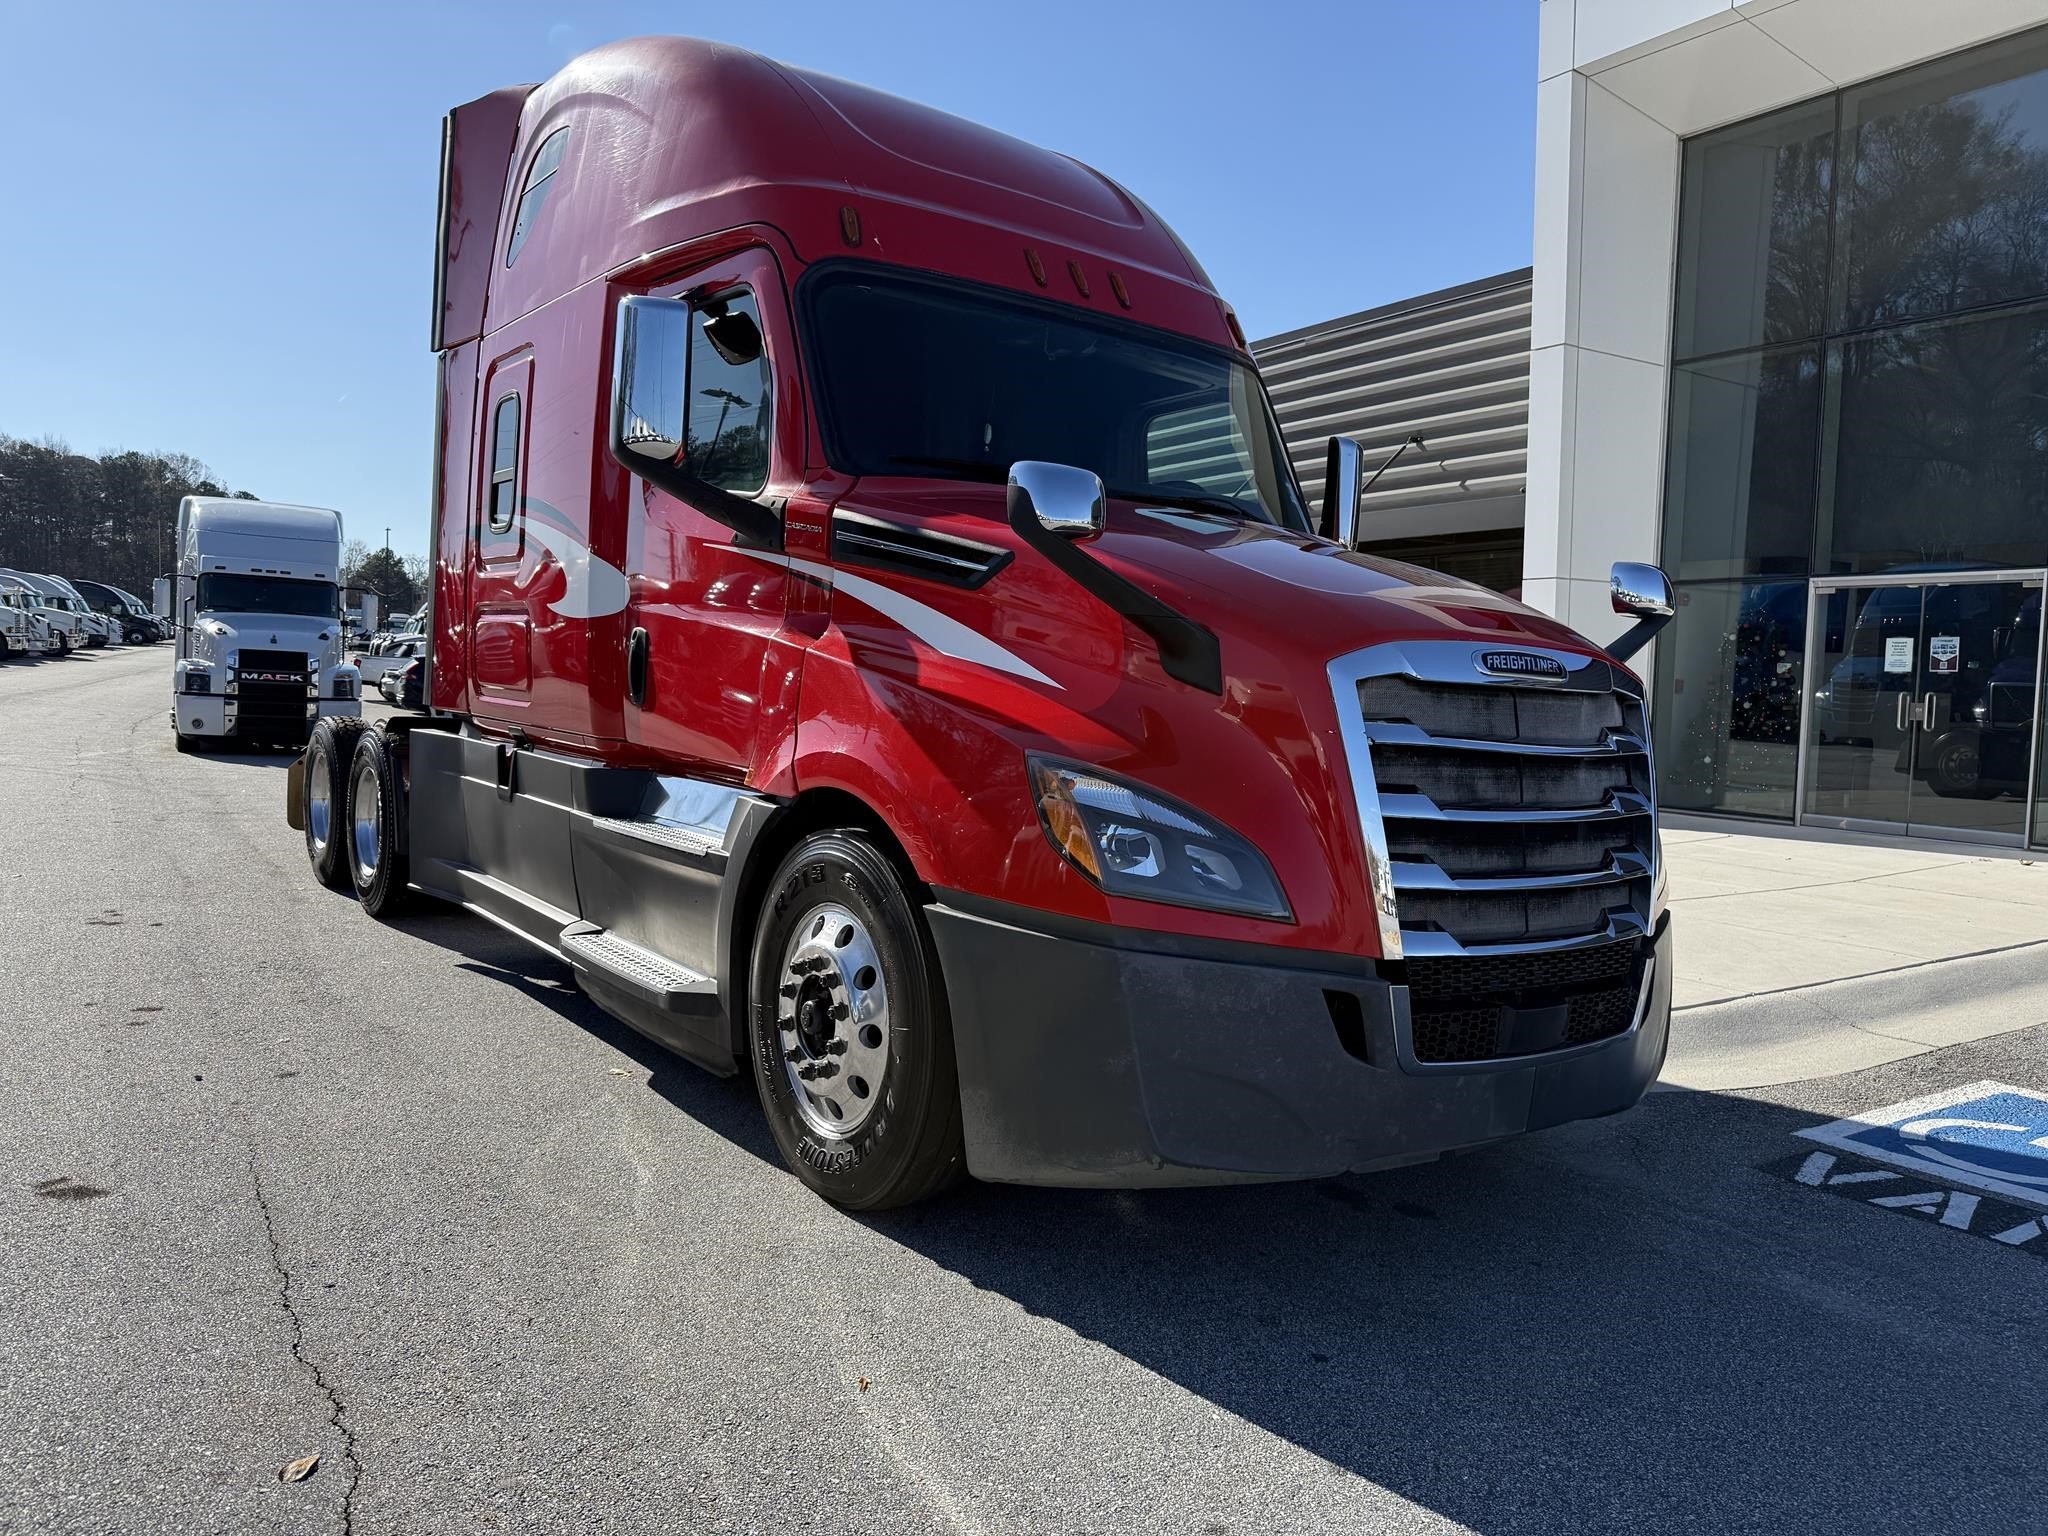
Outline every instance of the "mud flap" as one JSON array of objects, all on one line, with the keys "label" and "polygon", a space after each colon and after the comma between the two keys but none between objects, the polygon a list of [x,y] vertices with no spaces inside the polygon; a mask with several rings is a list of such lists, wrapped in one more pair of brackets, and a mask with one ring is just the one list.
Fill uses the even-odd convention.
[{"label": "mud flap", "polygon": [[303,832],[305,827],[305,788],[306,754],[302,752],[292,763],[286,773],[286,822],[291,829]]}]

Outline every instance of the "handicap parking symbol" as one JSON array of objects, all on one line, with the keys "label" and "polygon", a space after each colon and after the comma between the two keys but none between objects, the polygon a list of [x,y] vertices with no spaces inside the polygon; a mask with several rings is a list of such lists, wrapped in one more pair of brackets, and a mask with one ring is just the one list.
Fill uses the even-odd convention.
[{"label": "handicap parking symbol", "polygon": [[1802,1131],[1797,1135],[1859,1156],[2038,1207],[2048,1207],[2048,1094],[1985,1080]]}]

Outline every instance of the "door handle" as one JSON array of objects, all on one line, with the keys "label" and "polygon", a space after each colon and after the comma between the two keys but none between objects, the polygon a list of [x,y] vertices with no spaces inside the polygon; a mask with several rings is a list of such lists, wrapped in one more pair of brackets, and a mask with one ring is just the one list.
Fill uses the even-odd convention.
[{"label": "door handle", "polygon": [[1896,696],[1895,727],[1902,733],[1907,727],[1907,708],[1911,698],[1910,694],[1902,691]]},{"label": "door handle", "polygon": [[1924,731],[1934,730],[1937,694],[1934,690],[1930,690],[1924,695],[1921,707],[1920,723]]},{"label": "door handle", "polygon": [[630,634],[627,650],[627,693],[629,701],[636,706],[645,706],[649,676],[649,646],[648,633],[644,628],[636,627]]}]

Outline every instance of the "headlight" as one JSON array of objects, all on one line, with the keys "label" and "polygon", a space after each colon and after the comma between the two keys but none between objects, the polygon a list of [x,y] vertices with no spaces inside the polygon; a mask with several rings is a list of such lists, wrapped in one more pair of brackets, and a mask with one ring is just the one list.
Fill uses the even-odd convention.
[{"label": "headlight", "polygon": [[355,680],[351,677],[338,674],[332,680],[333,697],[338,700],[352,699],[355,695]]},{"label": "headlight", "polygon": [[189,694],[210,694],[211,677],[208,673],[196,670],[185,673],[185,691]]},{"label": "headlight", "polygon": [[1291,910],[1267,861],[1249,842],[1189,807],[1143,787],[1076,764],[1033,755],[1028,762],[1042,828],[1055,849],[1099,887],[1112,894],[1211,910],[1245,913],[1291,921]]}]

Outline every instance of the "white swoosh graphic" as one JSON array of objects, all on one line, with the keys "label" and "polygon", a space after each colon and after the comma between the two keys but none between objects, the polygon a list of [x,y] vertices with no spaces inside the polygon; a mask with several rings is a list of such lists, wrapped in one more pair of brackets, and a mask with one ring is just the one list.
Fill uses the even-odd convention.
[{"label": "white swoosh graphic", "polygon": [[625,608],[630,590],[624,572],[591,553],[582,543],[564,531],[538,519],[527,518],[525,525],[527,535],[558,559],[567,579],[563,596],[547,605],[563,617],[585,619],[617,613]]},{"label": "white swoosh graphic", "polygon": [[1062,685],[984,635],[893,588],[837,568],[798,558],[749,549],[745,553],[817,578],[900,624],[931,649],[947,656],[1021,677],[1058,690]]}]

